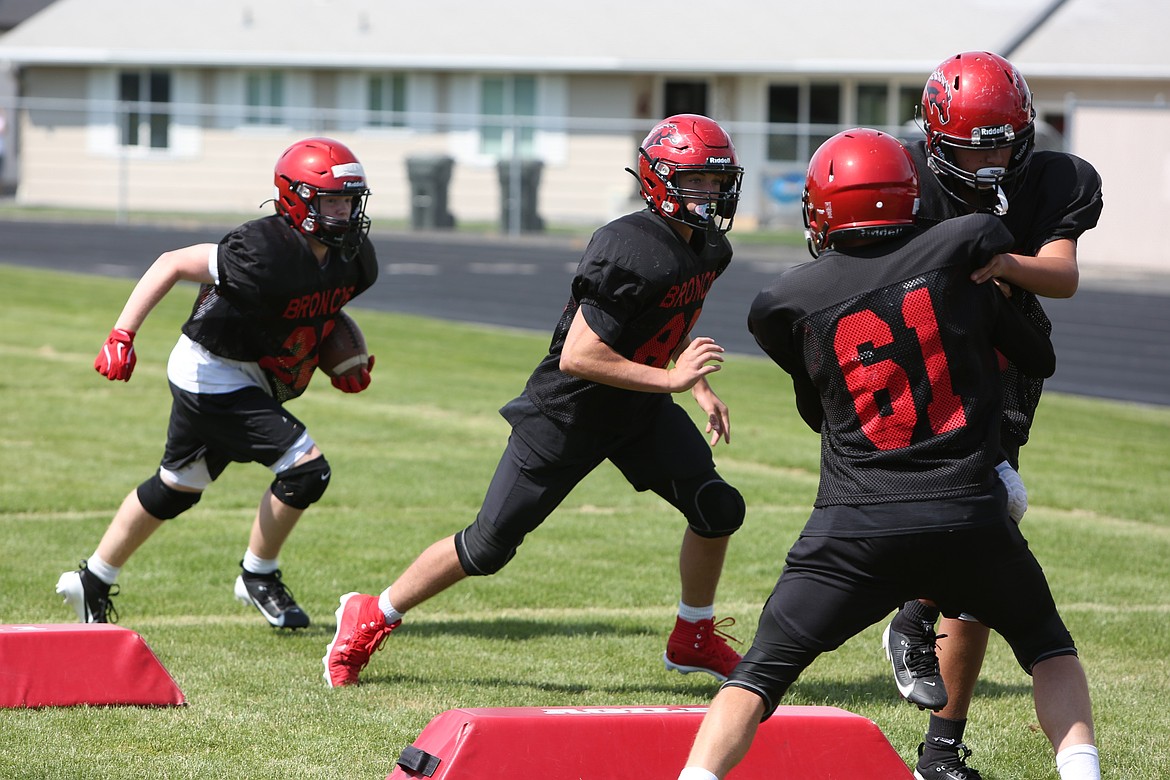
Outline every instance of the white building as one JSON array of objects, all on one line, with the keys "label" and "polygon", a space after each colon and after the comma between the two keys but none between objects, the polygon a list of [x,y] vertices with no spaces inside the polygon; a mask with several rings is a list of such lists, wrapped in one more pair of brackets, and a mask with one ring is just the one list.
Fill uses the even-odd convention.
[{"label": "white building", "polygon": [[541,161],[537,210],[548,224],[593,225],[633,208],[634,180],[621,170],[634,163],[637,144],[658,118],[680,111],[707,113],[730,130],[747,173],[738,227],[795,224],[803,167],[818,142],[845,126],[868,125],[895,131],[911,118],[926,77],[940,60],[962,50],[985,49],[1005,55],[1019,66],[1032,88],[1040,117],[1064,134],[1064,147],[1096,164],[1106,184],[1102,225],[1082,240],[1082,263],[1166,267],[1163,244],[1132,225],[1152,223],[1170,208],[1170,50],[1170,6],[1158,0],[990,0],[931,4],[850,0],[819,4],[732,0],[717,5],[610,0],[579,4],[524,0],[495,4],[450,0],[205,0],[197,4],[158,0],[58,0],[0,38],[0,65],[16,86],[0,96],[17,130],[7,166],[20,203],[142,210],[246,212],[269,195],[272,165],[283,146],[304,135],[329,134],[351,144],[365,164],[374,193],[369,206],[374,219],[407,220],[414,206],[406,160],[448,156],[453,162],[447,206],[461,223],[501,220],[501,159],[529,158]]}]

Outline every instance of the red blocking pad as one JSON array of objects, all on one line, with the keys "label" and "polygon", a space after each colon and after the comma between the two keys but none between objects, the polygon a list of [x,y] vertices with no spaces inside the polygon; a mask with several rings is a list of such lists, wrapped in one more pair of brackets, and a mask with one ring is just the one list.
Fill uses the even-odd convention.
[{"label": "red blocking pad", "polygon": [[131,630],[107,624],[43,624],[39,625],[0,625],[0,708],[93,705],[125,705],[172,706],[186,704],[184,695],[140,635]]},{"label": "red blocking pad", "polygon": [[[437,715],[403,753],[387,779],[428,778],[435,780],[491,780],[495,778],[537,777],[548,780],[672,778],[683,768],[706,707],[648,707],[514,708],[454,709]],[[838,708],[818,706],[781,706],[759,729],[748,755],[728,776],[728,780],[774,780],[779,777],[821,780],[861,777],[871,780],[911,780],[910,770],[873,721]]]}]

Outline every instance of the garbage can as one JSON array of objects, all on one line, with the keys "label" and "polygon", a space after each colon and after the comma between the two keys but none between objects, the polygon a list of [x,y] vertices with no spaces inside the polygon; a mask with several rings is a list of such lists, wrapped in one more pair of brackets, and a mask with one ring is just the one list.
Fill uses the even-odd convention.
[{"label": "garbage can", "polygon": [[454,163],[453,158],[445,156],[413,156],[406,159],[407,171],[411,189],[410,202],[411,226],[415,229],[446,229],[455,227],[455,219],[448,209],[448,187]]},{"label": "garbage can", "polygon": [[506,233],[511,232],[515,228],[525,232],[539,232],[544,230],[544,222],[537,212],[537,201],[540,177],[543,165],[540,160],[528,159],[513,160],[509,159],[501,159],[498,163],[498,172],[501,189],[501,230]]}]

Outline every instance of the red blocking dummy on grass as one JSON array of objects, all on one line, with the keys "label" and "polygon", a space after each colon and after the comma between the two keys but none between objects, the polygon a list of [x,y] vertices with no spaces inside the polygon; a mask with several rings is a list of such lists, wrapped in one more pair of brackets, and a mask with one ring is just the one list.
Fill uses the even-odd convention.
[{"label": "red blocking dummy on grass", "polygon": [[[428,778],[435,780],[487,780],[524,777],[558,780],[601,778],[608,780],[640,780],[675,777],[683,766],[707,707],[472,708],[449,710],[435,717],[403,753],[387,779]],[[774,780],[779,777],[821,780],[861,777],[871,780],[911,780],[910,770],[873,721],[835,707],[781,706],[760,728],[747,757],[729,774],[727,780]]]},{"label": "red blocking dummy on grass", "polygon": [[107,624],[42,624],[38,625],[0,625],[0,708],[93,705],[175,706],[186,704],[184,695],[140,635],[131,630]]}]

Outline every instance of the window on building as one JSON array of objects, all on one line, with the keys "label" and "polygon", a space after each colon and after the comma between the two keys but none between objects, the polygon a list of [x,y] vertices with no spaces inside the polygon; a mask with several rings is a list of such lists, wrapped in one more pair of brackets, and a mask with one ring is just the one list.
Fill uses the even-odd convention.
[{"label": "window on building", "polygon": [[825,141],[837,132],[843,120],[841,110],[841,87],[837,84],[814,84],[809,86],[809,122],[813,125],[832,126],[813,130],[809,134],[807,155],[810,156]]},{"label": "window on building", "polygon": [[672,116],[677,114],[688,113],[708,115],[708,88],[706,83],[701,81],[672,81],[665,81],[663,94],[664,102],[664,116]]},{"label": "window on building", "polygon": [[169,142],[171,87],[170,74],[164,71],[151,70],[147,71],[124,71],[119,74],[119,99],[124,107],[120,125],[120,141],[123,146],[162,149],[168,148]]},{"label": "window on building", "polygon": [[404,74],[398,73],[373,74],[368,78],[366,100],[368,113],[367,124],[374,127],[402,127],[406,125],[405,111],[406,107],[406,79]]},{"label": "window on building", "polygon": [[857,91],[857,126],[876,128],[884,128],[889,121],[888,116],[888,89],[886,84],[868,83],[858,84]]},{"label": "window on building", "polygon": [[274,71],[256,71],[245,74],[245,100],[247,108],[245,123],[255,125],[277,125],[283,123],[282,110],[284,103],[284,81],[282,73]]},{"label": "window on building", "polygon": [[480,113],[482,120],[480,136],[480,153],[499,158],[521,157],[530,158],[535,156],[535,127],[530,123],[523,122],[525,117],[535,117],[537,113],[537,82],[535,76],[527,75],[484,77],[480,86]]},{"label": "window on building", "polygon": [[[841,107],[841,90],[839,84],[823,84],[795,85],[775,84],[768,87],[768,122],[773,125],[768,134],[768,156],[769,160],[805,162],[821,143],[837,131],[842,120]],[[829,127],[813,127],[813,125],[823,125]]]},{"label": "window on building", "polygon": [[898,111],[897,120],[900,126],[912,121],[918,117],[923,93],[922,88],[904,86],[899,88],[898,97]]}]

